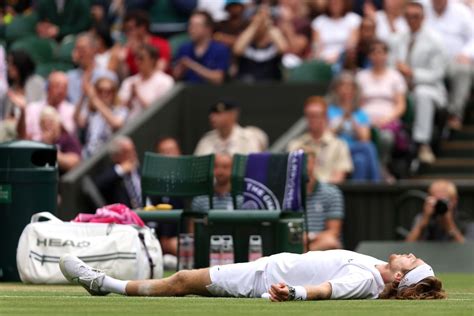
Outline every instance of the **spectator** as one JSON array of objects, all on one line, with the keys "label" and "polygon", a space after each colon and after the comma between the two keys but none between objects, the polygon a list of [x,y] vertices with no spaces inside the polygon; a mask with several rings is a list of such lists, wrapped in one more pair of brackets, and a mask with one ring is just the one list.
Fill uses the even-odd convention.
[{"label": "spectator", "polygon": [[166,71],[170,65],[171,57],[171,49],[168,41],[162,38],[155,36],[150,33],[150,21],[147,12],[139,10],[128,12],[124,19],[124,32],[127,38],[126,47],[126,62],[128,66],[129,72],[132,76],[139,72],[139,67],[135,56],[141,47],[146,44],[153,46],[157,51],[159,58],[156,59],[156,67],[158,71]]},{"label": "spectator", "polygon": [[422,4],[415,2],[411,2],[407,4],[405,15],[411,32],[407,33],[400,37],[396,44],[395,58],[398,71],[404,76],[410,88],[415,104],[415,111],[413,129],[413,138],[415,142],[419,144],[418,157],[421,162],[430,164],[436,160],[430,145],[434,121],[434,116],[436,108],[440,108],[446,106],[446,90],[443,83],[447,61],[443,46],[435,33],[427,27],[423,26],[424,16],[424,10]]},{"label": "spectator", "polygon": [[441,38],[442,45],[446,47],[448,58],[448,63],[446,75],[450,86],[448,106],[448,111],[450,114],[448,121],[448,126],[453,129],[457,130],[461,129],[465,106],[471,91],[471,74],[470,61],[468,57],[465,53],[471,39],[474,38],[474,28],[471,14],[467,8],[462,4],[455,1],[441,0],[431,0],[432,5],[428,7],[426,14],[426,21],[427,25],[431,30],[436,31]]},{"label": "spectator", "polygon": [[200,83],[209,82],[215,84],[221,84],[224,80],[230,64],[230,51],[225,45],[212,40],[212,36],[214,23],[210,15],[204,11],[195,11],[190,18],[188,26],[188,31],[191,41],[183,44],[179,49],[175,59],[175,65],[173,70],[173,74],[176,80],[181,80],[192,83]]},{"label": "spectator", "polygon": [[90,102],[86,108],[83,104],[78,105],[75,110],[74,116],[76,123],[81,129],[85,129],[85,144],[83,150],[83,158],[91,158],[112,136],[112,135],[124,125],[128,114],[128,109],[124,106],[116,104],[117,98],[118,80],[115,73],[109,71],[105,71],[92,80],[92,84],[85,82],[84,85],[85,94]]},{"label": "spectator", "polygon": [[238,59],[238,69],[236,77],[242,81],[249,82],[275,80],[281,80],[280,64],[282,55],[285,54],[288,48],[288,44],[284,36],[277,27],[272,24],[269,7],[261,6],[257,13],[253,16],[252,21],[248,27],[240,34],[235,43],[233,49],[234,54]]},{"label": "spectator", "polygon": [[346,49],[344,53],[341,57],[342,69],[354,72],[354,73],[361,69],[366,69],[371,66],[369,56],[369,51],[371,43],[376,39],[376,26],[375,21],[371,18],[365,17],[361,22],[359,29],[359,35],[357,43],[355,47],[350,47]]},{"label": "spectator", "polygon": [[158,57],[158,53],[155,47],[144,43],[137,51],[135,57],[139,73],[124,80],[118,94],[121,103],[127,106],[130,110],[129,118],[132,119],[144,110],[151,106],[153,102],[160,98],[170,90],[174,85],[174,81],[172,77],[155,67]]},{"label": "spectator", "polygon": [[307,99],[304,106],[304,114],[307,122],[308,132],[298,138],[291,141],[288,146],[288,151],[293,151],[302,148],[309,147],[315,153],[316,159],[313,171],[315,178],[322,182],[337,183],[341,183],[353,169],[349,148],[345,142],[337,138],[331,131],[328,126],[328,115],[327,104],[323,97],[313,96]]},{"label": "spectator", "polygon": [[390,46],[394,39],[398,36],[409,31],[407,23],[403,15],[406,1],[404,0],[383,0],[383,10],[376,10],[375,7],[371,7],[371,10],[366,10],[365,15],[375,20],[376,26],[376,35],[379,40],[386,42]]},{"label": "spectator", "polygon": [[157,142],[155,147],[155,151],[160,154],[168,156],[180,156],[182,152],[181,151],[178,141],[174,137],[168,136],[167,136],[160,138]]},{"label": "spectator", "polygon": [[260,152],[261,145],[253,132],[242,128],[238,123],[239,110],[237,105],[231,102],[224,101],[220,101],[211,106],[209,117],[210,124],[213,130],[204,135],[198,143],[194,153],[196,155],[204,155],[214,153],[227,153],[232,155],[236,153],[245,154]]},{"label": "spectator", "polygon": [[38,0],[36,4],[36,11],[39,17],[39,21],[36,27],[36,31],[39,37],[61,40],[65,36],[71,34],[76,34],[85,31],[89,28],[91,22],[90,13],[90,5],[89,1],[77,0],[58,1],[44,0]]},{"label": "spectator", "polygon": [[388,46],[382,41],[376,40],[370,45],[369,56],[372,66],[371,68],[364,70],[357,74],[357,82],[360,88],[361,107],[368,116],[371,123],[378,129],[380,137],[379,144],[380,154],[384,175],[388,180],[392,179],[386,167],[390,161],[393,150],[406,151],[408,146],[409,141],[404,133],[403,126],[400,120],[406,109],[406,84],[402,76],[397,70],[387,67]]},{"label": "spectator", "polygon": [[358,101],[357,97],[358,91],[358,87],[352,74],[346,72],[338,76],[333,85],[333,102],[328,108],[329,124],[331,130],[348,144],[350,150],[354,168],[351,179],[356,180],[361,180],[380,181],[380,168],[377,155],[377,151],[374,145],[371,141],[370,128],[370,122],[368,117],[363,111],[358,108]]},{"label": "spectator", "polygon": [[238,36],[244,31],[248,24],[244,17],[245,6],[243,0],[226,0],[225,9],[228,15],[227,19],[218,23],[217,23],[215,32],[213,38],[217,41],[222,43],[230,48],[232,48]]},{"label": "spectator", "polygon": [[251,138],[255,138],[257,141],[259,145],[259,152],[263,152],[268,150],[269,140],[268,136],[261,128],[254,126],[246,126],[245,129],[247,132],[251,134]]},{"label": "spectator", "polygon": [[95,57],[95,64],[98,68],[103,69],[108,69],[118,74],[123,72],[120,61],[120,45],[114,45],[114,41],[111,36],[110,29],[108,25],[104,23],[100,23],[93,26],[91,30],[96,39],[97,49]]},{"label": "spectator", "polygon": [[142,202],[141,187],[139,169],[139,163],[133,141],[128,136],[118,136],[113,139],[109,145],[109,154],[114,165],[107,168],[95,177],[94,181],[105,200],[107,204],[117,203],[121,203],[133,208],[138,208],[142,206]]},{"label": "spectator", "polygon": [[342,245],[340,240],[342,231],[344,212],[344,200],[341,191],[334,185],[318,181],[312,171],[315,167],[316,159],[314,152],[311,148],[306,148],[308,175],[306,207],[308,226],[308,232],[305,236],[306,241],[304,245],[309,247],[306,251],[318,250],[341,249]]},{"label": "spectator", "polygon": [[312,20],[313,20],[317,17],[326,13],[327,11],[327,5],[329,1],[330,0],[308,0],[307,3],[309,10],[309,15],[311,19]]},{"label": "spectator", "polygon": [[7,57],[7,75],[9,86],[7,97],[4,101],[4,109],[3,118],[9,118],[18,119],[20,115],[20,109],[30,102],[39,101],[45,99],[45,83],[44,79],[35,73],[36,65],[27,52],[23,51],[11,51]]},{"label": "spectator", "polygon": [[56,145],[57,149],[57,161],[60,174],[63,174],[75,168],[81,161],[81,147],[78,139],[74,136],[65,130],[62,126],[60,114],[58,112],[54,107],[47,105],[42,108],[39,116],[39,120],[41,132],[41,137],[40,141],[47,144]]},{"label": "spectator", "polygon": [[72,52],[72,58],[74,63],[78,65],[78,68],[67,71],[68,79],[68,100],[75,105],[85,102],[84,86],[84,82],[91,82],[92,77],[96,76],[101,70],[95,62],[95,56],[97,52],[97,42],[96,37],[88,33],[83,33],[77,36],[74,48]]},{"label": "spectator", "polygon": [[306,58],[309,52],[309,44],[311,36],[311,22],[308,16],[309,12],[308,6],[303,3],[303,1],[297,0],[279,0],[277,20],[277,25],[285,37],[288,43],[287,53],[295,55],[302,59]]},{"label": "spectator", "polygon": [[313,31],[312,42],[313,48],[312,50],[314,58],[322,60],[333,65],[339,58],[341,53],[346,49],[355,46],[357,41],[357,32],[361,19],[357,14],[350,12],[351,0],[332,0],[328,2],[327,13],[319,16],[313,20],[311,25]]},{"label": "spectator", "polygon": [[431,240],[446,241],[451,241],[463,243],[465,240],[458,227],[455,220],[458,197],[456,186],[453,182],[446,180],[436,180],[430,185],[428,195],[425,200],[422,212],[415,217],[414,223],[412,228],[405,241]]},{"label": "spectator", "polygon": [[17,131],[20,138],[38,141],[42,140],[42,131],[40,127],[40,113],[45,107],[50,106],[54,108],[58,113],[60,119],[60,123],[67,133],[74,135],[76,131],[76,125],[74,121],[74,111],[75,107],[66,100],[68,88],[68,78],[66,74],[58,71],[54,71],[49,75],[47,93],[46,99],[41,101],[33,102],[22,108],[20,118],[17,127]]},{"label": "spectator", "polygon": [[[232,156],[226,153],[219,153],[221,154],[216,154],[214,164],[214,185],[213,208],[217,210],[233,210],[234,208],[231,192],[231,184],[232,162],[233,161]],[[209,199],[208,196],[198,196],[192,199],[191,208],[194,211],[210,211]],[[243,196],[237,196],[237,209],[240,209],[243,202]]]}]

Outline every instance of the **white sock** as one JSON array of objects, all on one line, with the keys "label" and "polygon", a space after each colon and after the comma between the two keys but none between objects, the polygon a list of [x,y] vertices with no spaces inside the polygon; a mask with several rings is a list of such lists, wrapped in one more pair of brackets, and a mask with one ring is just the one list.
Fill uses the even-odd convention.
[{"label": "white sock", "polygon": [[126,295],[126,286],[129,281],[124,281],[112,278],[113,277],[105,276],[103,280],[103,281],[101,289],[110,292],[118,294]]}]

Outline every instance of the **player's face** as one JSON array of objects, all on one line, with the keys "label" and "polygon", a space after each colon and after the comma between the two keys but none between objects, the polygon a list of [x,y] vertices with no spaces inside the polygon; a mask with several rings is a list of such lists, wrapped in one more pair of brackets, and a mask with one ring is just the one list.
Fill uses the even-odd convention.
[{"label": "player's face", "polygon": [[389,260],[389,265],[392,271],[409,271],[425,263],[424,261],[418,258],[414,255],[411,253],[409,254],[394,254],[390,255]]}]

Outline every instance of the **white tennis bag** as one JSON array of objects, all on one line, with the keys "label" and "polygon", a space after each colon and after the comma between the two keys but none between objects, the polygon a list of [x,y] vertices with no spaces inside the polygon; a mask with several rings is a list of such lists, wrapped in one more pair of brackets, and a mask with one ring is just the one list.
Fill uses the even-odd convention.
[{"label": "white tennis bag", "polygon": [[[59,261],[61,256],[68,253],[75,255],[91,266],[102,270],[112,277],[124,280],[140,279],[161,278],[163,274],[163,263],[161,246],[151,230],[147,227],[139,228],[129,225],[94,223],[86,223],[64,222],[48,212],[43,212],[32,215],[31,223],[25,227],[20,238],[17,250],[17,266],[21,280],[26,283],[49,284],[67,283],[59,268]],[[48,221],[38,221],[45,217]]]}]

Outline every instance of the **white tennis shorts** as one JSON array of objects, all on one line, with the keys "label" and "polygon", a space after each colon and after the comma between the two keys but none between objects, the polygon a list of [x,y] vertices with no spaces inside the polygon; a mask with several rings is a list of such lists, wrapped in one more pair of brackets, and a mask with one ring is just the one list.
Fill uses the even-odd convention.
[{"label": "white tennis shorts", "polygon": [[215,266],[210,268],[210,274],[211,284],[207,286],[208,291],[214,296],[231,297],[253,297],[260,298],[262,294],[268,292],[269,289],[265,277],[264,271],[268,261],[268,257],[264,257],[253,262],[224,265]]}]

